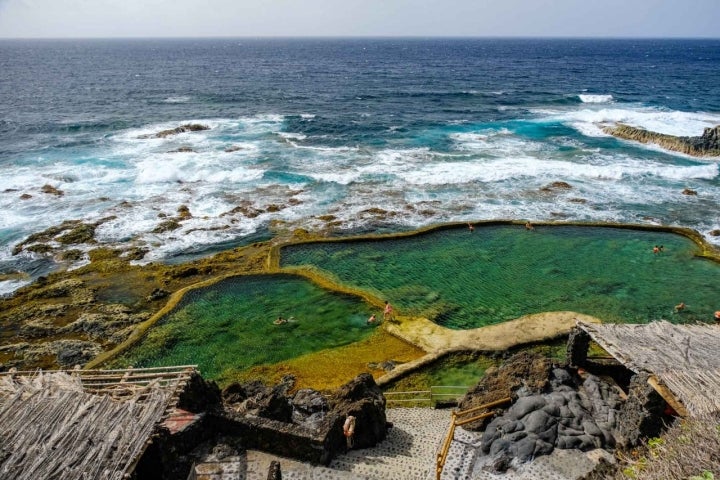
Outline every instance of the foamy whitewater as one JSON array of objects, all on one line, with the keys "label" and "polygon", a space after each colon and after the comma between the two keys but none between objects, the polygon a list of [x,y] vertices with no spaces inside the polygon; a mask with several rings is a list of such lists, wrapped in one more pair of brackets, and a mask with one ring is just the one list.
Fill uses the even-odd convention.
[{"label": "foamy whitewater", "polygon": [[[720,239],[707,234],[720,226],[720,190],[718,160],[695,158],[607,136],[601,126],[619,122],[674,135],[700,135],[703,129],[720,124],[720,41],[463,40],[242,40],[168,41],[0,42],[0,165],[0,274],[14,274],[0,282],[0,294],[7,294],[57,266],[53,256],[24,251],[13,256],[13,248],[30,235],[70,219],[94,222],[112,216],[95,230],[98,244],[122,248],[140,246],[150,250],[142,261],[177,261],[269,237],[278,228],[326,229],[330,218],[337,233],[403,230],[441,222],[504,219],[601,221],[688,226],[699,231],[716,244]],[[182,204],[193,214],[172,232],[152,233],[161,222],[175,215]],[[210,129],[159,138],[143,137],[188,123],[204,124]],[[556,181],[568,182],[572,189],[541,189]],[[45,184],[63,191],[62,197],[40,191]],[[72,245],[85,252],[98,245]],[[685,188],[697,191],[697,196],[682,195]]]}]

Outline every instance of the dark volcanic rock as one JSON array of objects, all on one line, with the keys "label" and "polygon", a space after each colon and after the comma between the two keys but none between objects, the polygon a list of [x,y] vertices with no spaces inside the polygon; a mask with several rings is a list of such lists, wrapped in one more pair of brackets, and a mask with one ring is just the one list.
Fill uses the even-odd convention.
[{"label": "dark volcanic rock", "polygon": [[215,382],[206,380],[196,372],[193,372],[185,387],[179,396],[178,407],[191,412],[201,412],[214,409],[221,407],[222,403],[221,392]]},{"label": "dark volcanic rock", "polygon": [[148,301],[155,301],[166,297],[171,294],[170,293],[170,292],[161,288],[155,288],[150,294],[147,298]]},{"label": "dark volcanic rock", "polygon": [[50,194],[58,196],[63,196],[64,192],[49,184],[45,184],[41,189],[42,193]]},{"label": "dark volcanic rock", "polygon": [[637,141],[643,143],[653,143],[669,150],[675,151],[698,157],[716,156],[720,156],[720,126],[710,128],[706,128],[701,136],[691,137],[670,135],[653,132],[623,124],[617,123],[616,125],[603,127],[603,131],[611,135],[624,139]]},{"label": "dark volcanic rock", "polygon": [[287,394],[295,379],[289,378],[274,387],[268,387],[257,381],[242,384],[232,384],[224,389],[222,393],[222,399],[233,411],[246,415],[261,417],[288,423],[292,421],[293,411],[293,406]]},{"label": "dark volcanic rock", "polygon": [[[485,375],[476,386],[472,387],[460,401],[458,405],[459,410],[466,410],[487,403],[499,400],[506,397],[517,397],[516,392],[522,388],[525,392],[539,393],[545,389],[548,384],[552,367],[550,360],[542,356],[524,352],[513,356],[498,368],[491,368],[486,371]],[[468,424],[464,428],[470,430],[480,430],[489,419]]]},{"label": "dark volcanic rock", "polygon": [[385,411],[386,399],[370,374],[364,372],[342,387],[331,397],[329,404],[332,411],[340,416],[337,426],[341,428],[347,416],[354,416],[356,420],[356,425],[353,443],[355,448],[365,448],[373,446],[386,438],[388,426]]},{"label": "dark volcanic rock", "polygon": [[546,192],[558,190],[569,190],[573,188],[569,183],[562,181],[556,181],[540,188],[540,190]]},{"label": "dark volcanic rock", "polygon": [[192,147],[186,146],[182,146],[178,148],[173,150],[168,151],[168,153],[195,153],[195,151]]},{"label": "dark volcanic rock", "polygon": [[640,373],[632,377],[629,388],[628,399],[622,406],[618,415],[618,426],[617,431],[618,443],[627,447],[636,445],[641,438],[650,438],[658,436],[663,427],[662,419],[664,415],[666,404],[664,400],[647,382],[649,375],[645,373]]},{"label": "dark volcanic rock", "polygon": [[555,368],[550,375],[547,392],[532,394],[524,393],[503,415],[492,420],[488,425],[482,437],[482,448],[485,453],[496,457],[492,463],[494,471],[501,471],[508,468],[512,458],[524,463],[540,455],[550,454],[555,448],[587,450],[613,447],[615,443],[614,431],[617,426],[616,418],[621,403],[618,393],[597,377],[590,375],[582,382],[565,369]]},{"label": "dark volcanic rock", "polygon": [[169,136],[176,135],[181,133],[208,130],[211,128],[207,126],[200,124],[186,124],[175,128],[161,131],[154,134],[142,135],[138,138],[144,139],[151,138],[164,138]]},{"label": "dark volcanic rock", "polygon": [[162,222],[152,230],[152,233],[162,233],[175,230],[181,227],[178,221],[174,219],[170,219]]}]

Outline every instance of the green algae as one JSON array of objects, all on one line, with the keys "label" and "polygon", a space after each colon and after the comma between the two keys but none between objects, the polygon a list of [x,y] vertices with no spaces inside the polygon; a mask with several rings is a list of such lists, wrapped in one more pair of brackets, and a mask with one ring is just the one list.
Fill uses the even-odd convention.
[{"label": "green algae", "polygon": [[[712,320],[712,314],[718,307],[715,287],[720,279],[720,267],[717,263],[698,256],[702,253],[691,239],[668,232],[580,226],[543,226],[529,232],[520,226],[502,225],[479,228],[472,232],[467,229],[440,229],[412,236],[385,239],[320,242],[284,246],[280,252],[280,267],[309,266],[344,285],[366,291],[380,298],[388,299],[402,314],[425,317],[441,325],[456,329],[476,328],[539,312],[568,310],[591,315],[610,322],[644,323],[662,318],[679,323]],[[681,313],[675,313],[673,306],[682,302],[689,306]],[[663,245],[663,252],[653,253],[653,245]]]},{"label": "green algae", "polygon": [[[402,392],[425,391],[431,390],[433,394],[433,403],[456,400],[463,396],[468,389],[478,383],[488,369],[499,366],[503,361],[503,355],[478,352],[452,352],[425,367],[407,374],[387,385],[383,391],[395,393],[388,396],[389,399],[399,399],[416,398],[416,395],[398,395]],[[566,360],[566,337],[555,341],[513,349],[507,355],[526,351],[546,357],[559,364]],[[403,402],[390,403],[390,406],[426,406],[426,402]]]},{"label": "green algae", "polygon": [[[359,341],[370,335],[374,328],[365,323],[373,308],[355,297],[327,291],[299,277],[281,274],[277,275],[254,275],[231,277],[209,287],[194,290],[185,295],[173,311],[161,320],[134,346],[109,364],[118,367],[132,366],[139,367],[190,364],[198,364],[205,378],[232,378],[236,373],[254,366],[275,363],[327,348],[335,348]],[[280,315],[289,321],[279,326],[273,323]]]}]

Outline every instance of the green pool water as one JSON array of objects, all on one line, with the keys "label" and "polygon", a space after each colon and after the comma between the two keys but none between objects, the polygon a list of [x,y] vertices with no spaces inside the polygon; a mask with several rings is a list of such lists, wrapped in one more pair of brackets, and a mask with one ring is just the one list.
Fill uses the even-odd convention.
[{"label": "green pool water", "polygon": [[[236,276],[205,288],[190,292],[173,311],[152,328],[143,339],[126,353],[112,362],[113,366],[124,367],[131,365],[138,367],[197,364],[205,377],[215,379],[232,378],[233,374],[255,365],[274,363],[319,350],[341,346],[361,340],[370,334],[375,327],[367,327],[366,321],[370,314],[370,306],[355,297],[327,291],[304,279],[290,275]],[[279,315],[292,320],[282,325],[272,324]]]},{"label": "green pool water", "polygon": [[[691,240],[676,234],[613,228],[561,226],[538,227],[533,231],[527,231],[521,226],[477,227],[473,233],[463,228],[438,230],[415,236],[377,241],[326,242],[288,246],[281,249],[281,266],[310,265],[342,283],[366,290],[392,303],[401,314],[424,316],[442,325],[456,329],[474,328],[544,311],[570,310],[596,316],[606,321],[640,323],[662,318],[675,322],[711,321],[713,311],[720,309],[717,287],[720,277],[720,264],[693,256],[699,250]],[[686,310],[676,315],[673,306],[681,302],[688,304]],[[664,251],[655,255],[652,250],[654,245],[664,245]]]}]

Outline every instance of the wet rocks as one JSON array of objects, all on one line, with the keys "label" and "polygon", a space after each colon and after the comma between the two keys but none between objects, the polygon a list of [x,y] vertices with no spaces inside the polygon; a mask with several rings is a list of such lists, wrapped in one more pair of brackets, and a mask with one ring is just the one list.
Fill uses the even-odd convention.
[{"label": "wet rocks", "polygon": [[155,227],[152,231],[152,233],[163,233],[175,230],[181,227],[177,219],[171,219],[162,222]]},{"label": "wet rocks", "polygon": [[141,139],[156,138],[164,138],[175,135],[188,132],[193,132],[207,130],[211,128],[205,125],[199,124],[185,124],[174,128],[160,131],[154,134],[148,134],[137,137]]},{"label": "wet rocks", "polygon": [[173,150],[168,151],[168,153],[195,153],[195,151],[192,147],[186,146],[182,146],[178,148]]},{"label": "wet rocks", "polygon": [[192,217],[192,215],[190,211],[188,206],[184,205],[182,205],[177,209],[178,217],[181,221],[182,220],[188,219]]},{"label": "wet rocks", "polygon": [[52,248],[47,249],[40,247],[47,253],[54,251],[60,247],[52,246],[53,243],[60,246],[82,244],[95,244],[95,238],[94,237],[96,228],[101,225],[116,218],[115,216],[110,216],[91,223],[85,223],[79,220],[67,220],[58,225],[50,227],[44,231],[33,233],[13,248],[13,255],[17,255],[24,250],[32,250],[34,245],[37,251],[37,245],[45,244]]},{"label": "wet rocks", "polygon": [[540,191],[545,192],[550,192],[566,190],[571,190],[572,186],[568,183],[563,181],[556,181],[551,183],[540,188]]},{"label": "wet rocks", "polygon": [[52,195],[58,196],[63,196],[64,192],[53,186],[49,184],[46,184],[41,187],[41,192]]},{"label": "wet rocks", "polygon": [[668,135],[649,131],[644,129],[623,124],[618,123],[613,126],[607,126],[603,128],[604,132],[619,138],[636,141],[643,143],[651,143],[656,144],[666,149],[698,157],[720,156],[720,126],[709,128],[705,128],[702,135],[693,137]]}]

